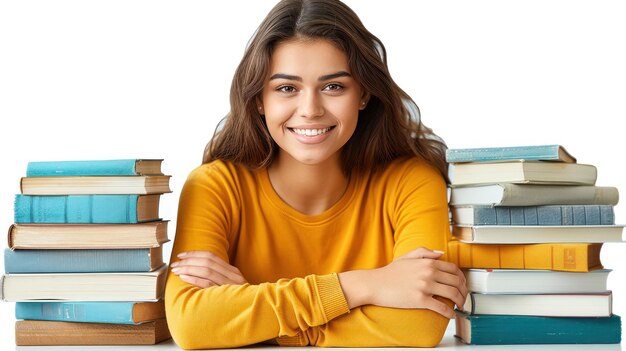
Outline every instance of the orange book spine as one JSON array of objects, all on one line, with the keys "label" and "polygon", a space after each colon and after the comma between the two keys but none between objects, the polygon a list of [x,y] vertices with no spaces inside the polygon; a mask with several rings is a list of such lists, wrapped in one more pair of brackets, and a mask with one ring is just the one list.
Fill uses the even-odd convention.
[{"label": "orange book spine", "polygon": [[473,244],[450,241],[448,245],[448,260],[456,264],[461,268],[543,269],[559,271],[578,272],[585,272],[603,268],[600,259],[601,244],[580,243],[572,244],[515,244],[507,245]]}]

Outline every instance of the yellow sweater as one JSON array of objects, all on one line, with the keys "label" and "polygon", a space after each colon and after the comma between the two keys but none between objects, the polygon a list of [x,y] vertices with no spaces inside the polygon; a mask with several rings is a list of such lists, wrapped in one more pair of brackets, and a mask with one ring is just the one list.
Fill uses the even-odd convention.
[{"label": "yellow sweater", "polygon": [[387,347],[400,346],[431,347],[439,344],[449,320],[429,310],[387,308],[369,305],[349,310],[336,273],[350,270],[379,268],[419,246],[445,251],[449,233],[446,187],[443,179],[435,169],[417,158],[396,160],[380,173],[352,178],[344,195],[335,205],[322,214],[311,216],[300,213],[283,202],[273,189],[266,170],[255,171],[227,162],[217,161],[203,165],[191,172],[181,193],[172,262],[180,252],[195,250],[210,250],[238,268],[249,283],[244,285],[225,285],[203,289],[190,285],[170,272],[165,295],[167,319],[172,336],[179,346],[186,349],[236,347],[276,339],[280,345],[311,345],[333,347]]}]

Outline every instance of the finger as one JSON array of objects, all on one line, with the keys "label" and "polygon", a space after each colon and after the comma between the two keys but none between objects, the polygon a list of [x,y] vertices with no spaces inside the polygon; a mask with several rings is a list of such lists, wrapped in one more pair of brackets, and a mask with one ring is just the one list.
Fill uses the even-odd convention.
[{"label": "finger", "polygon": [[447,285],[458,289],[464,299],[467,296],[468,290],[463,278],[458,275],[444,272],[440,272],[439,274],[435,275],[435,281],[439,283]]},{"label": "finger", "polygon": [[237,269],[234,271],[207,258],[186,258],[180,261],[179,261],[175,268],[186,266],[190,266],[203,267],[208,268],[230,280],[232,284],[233,283],[242,284],[245,282],[245,279]]},{"label": "finger", "polygon": [[209,251],[191,251],[187,252],[184,252],[177,255],[177,257],[181,259],[194,258],[203,258],[208,259],[212,261],[230,271],[234,273],[239,273],[238,269],[225,261],[217,255]]},{"label": "finger", "polygon": [[432,250],[422,247],[411,251],[404,255],[398,258],[401,259],[419,259],[423,258],[436,259],[440,258],[443,253],[445,252],[434,250]]},{"label": "finger", "polygon": [[445,317],[449,319],[451,319],[455,317],[455,313],[454,313],[453,309],[444,303],[433,298],[430,298],[425,304],[425,308],[426,308],[440,314]]},{"label": "finger", "polygon": [[172,269],[172,273],[179,275],[186,275],[196,277],[203,279],[212,281],[218,285],[231,284],[235,283],[229,279],[221,274],[210,268],[201,266],[190,266],[184,265]]},{"label": "finger", "polygon": [[209,280],[187,275],[179,275],[180,279],[190,284],[197,286],[201,288],[206,288],[219,285]]},{"label": "finger", "polygon": [[430,286],[429,292],[430,294],[439,296],[450,299],[452,301],[460,308],[462,308],[465,300],[465,298],[459,290],[455,287],[438,283],[435,283]]}]

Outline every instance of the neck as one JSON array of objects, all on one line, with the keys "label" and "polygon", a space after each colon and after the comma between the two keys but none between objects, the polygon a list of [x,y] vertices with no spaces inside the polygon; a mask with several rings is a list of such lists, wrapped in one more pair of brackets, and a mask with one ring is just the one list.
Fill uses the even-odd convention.
[{"label": "neck", "polygon": [[343,172],[340,161],[339,155],[320,164],[310,165],[303,164],[281,152],[268,169],[268,174],[273,187],[279,197],[294,209],[306,215],[319,215],[330,208],[341,199],[348,186],[348,179]]}]

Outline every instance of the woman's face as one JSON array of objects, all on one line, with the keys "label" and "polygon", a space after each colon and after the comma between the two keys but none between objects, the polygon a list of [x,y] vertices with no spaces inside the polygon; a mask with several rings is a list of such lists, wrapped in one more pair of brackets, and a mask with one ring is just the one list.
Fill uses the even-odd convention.
[{"label": "woman's face", "polygon": [[280,147],[280,157],[288,156],[304,164],[318,164],[334,157],[339,157],[339,152],[354,133],[357,123],[359,110],[365,107],[367,97],[358,83],[352,78],[346,55],[329,41],[321,39],[285,41],[279,44],[274,50],[271,61],[269,74],[264,84],[260,105],[260,112],[265,115],[266,123],[271,136]]}]

